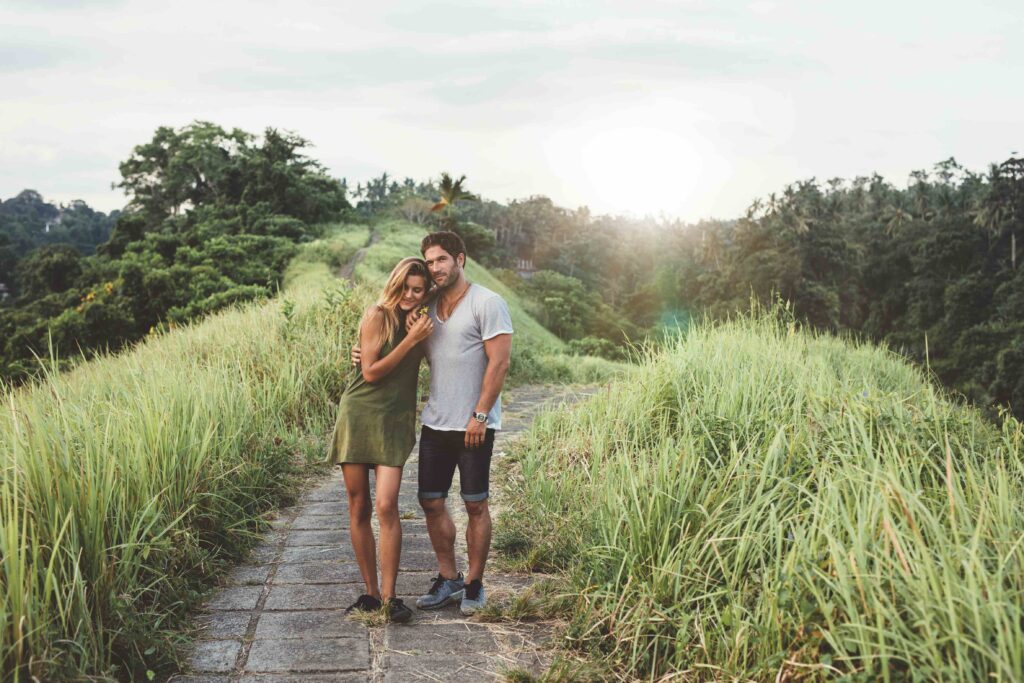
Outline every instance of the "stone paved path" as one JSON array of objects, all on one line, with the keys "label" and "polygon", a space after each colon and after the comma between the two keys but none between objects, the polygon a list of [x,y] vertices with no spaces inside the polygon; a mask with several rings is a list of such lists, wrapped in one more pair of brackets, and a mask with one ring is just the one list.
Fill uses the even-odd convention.
[{"label": "stone paved path", "polygon": [[[429,612],[415,610],[412,623],[369,628],[346,618],[343,611],[364,589],[349,541],[347,507],[340,467],[333,472],[304,493],[296,506],[281,510],[265,540],[254,549],[246,563],[236,567],[222,586],[204,606],[199,637],[187,655],[190,670],[169,679],[175,683],[207,683],[293,681],[319,682],[500,681],[502,669],[520,667],[539,672],[545,665],[543,626],[478,623],[461,615],[456,605]],[[415,448],[404,473],[399,505],[403,515],[403,549],[396,592],[409,604],[427,589],[437,568],[416,495],[417,452]],[[529,386],[503,393],[504,425],[495,442],[496,459],[544,406],[590,394],[595,389]],[[465,513],[458,497],[458,476],[449,499],[460,539],[457,549],[460,570],[466,568],[464,540]],[[530,579],[488,571],[485,580],[489,594],[524,587]]]}]

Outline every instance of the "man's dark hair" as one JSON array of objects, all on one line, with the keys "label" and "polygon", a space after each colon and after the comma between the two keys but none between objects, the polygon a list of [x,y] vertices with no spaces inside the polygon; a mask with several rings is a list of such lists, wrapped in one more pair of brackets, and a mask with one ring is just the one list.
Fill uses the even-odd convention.
[{"label": "man's dark hair", "polygon": [[421,252],[424,256],[428,248],[434,246],[439,246],[447,252],[455,259],[460,253],[468,257],[463,239],[457,233],[450,231],[441,231],[427,234],[421,242]]}]

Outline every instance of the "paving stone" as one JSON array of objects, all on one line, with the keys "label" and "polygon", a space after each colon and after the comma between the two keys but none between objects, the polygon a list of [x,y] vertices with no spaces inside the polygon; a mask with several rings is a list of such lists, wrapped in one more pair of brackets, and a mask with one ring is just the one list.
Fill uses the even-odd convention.
[{"label": "paving stone", "polygon": [[277,529],[287,528],[291,523],[289,518],[281,515],[279,515],[267,521],[272,528]]},{"label": "paving stone", "polygon": [[303,494],[300,499],[300,503],[315,502],[326,502],[341,501],[346,499],[347,495],[344,489],[344,484],[333,482],[326,486],[320,486]]},{"label": "paving stone", "polygon": [[240,679],[240,683],[367,683],[373,679],[368,671],[362,672],[351,672],[320,674],[295,674],[291,675],[278,673],[268,674],[245,674]]},{"label": "paving stone", "polygon": [[436,557],[432,550],[426,552],[420,551],[407,551],[403,548],[402,554],[400,558],[399,566],[401,571],[425,571],[436,570],[438,565]]},{"label": "paving stone", "polygon": [[187,660],[189,665],[194,671],[202,673],[225,673],[233,671],[236,659],[241,649],[241,640],[214,640],[212,641],[199,641],[192,646]]},{"label": "paving stone", "polygon": [[419,652],[436,653],[454,653],[460,650],[464,651],[485,653],[496,649],[495,637],[486,625],[464,621],[463,623],[416,623],[410,628],[403,629],[389,628],[388,641],[391,648],[400,651],[414,650]]},{"label": "paving stone", "polygon": [[220,589],[204,607],[209,610],[250,610],[255,608],[262,590],[262,586],[246,586],[244,587],[231,587]]},{"label": "paving stone", "polygon": [[274,584],[321,584],[362,582],[360,570],[354,562],[341,562],[322,561],[280,565],[274,578]]},{"label": "paving stone", "polygon": [[294,530],[289,533],[285,543],[286,547],[305,546],[326,546],[346,544],[350,542],[348,533],[340,530]]},{"label": "paving stone", "polygon": [[407,654],[397,653],[392,650],[389,654],[387,671],[384,677],[385,683],[409,683],[415,681],[444,681],[444,683],[477,683],[504,680],[499,671],[502,666],[492,657],[488,657],[477,654],[468,654],[455,658],[448,654],[440,655],[415,652]]},{"label": "paving stone", "polygon": [[352,638],[327,638],[316,639],[257,640],[253,642],[246,665],[246,672],[280,672],[295,673],[304,672],[353,671],[368,670],[370,663],[368,640]]},{"label": "paving stone", "polygon": [[273,547],[279,545],[281,541],[283,541],[289,533],[287,529],[276,528],[265,531],[259,536],[260,544]]},{"label": "paving stone", "polygon": [[354,553],[349,543],[332,546],[300,546],[285,548],[279,560],[283,563],[288,563],[318,561],[344,561],[355,562]]},{"label": "paving stone", "polygon": [[209,639],[229,639],[233,638],[242,639],[245,635],[253,612],[243,611],[221,611],[200,616],[196,621],[200,631],[198,638]]},{"label": "paving stone", "polygon": [[343,608],[354,602],[361,592],[358,587],[352,584],[320,584],[318,585],[276,585],[272,587],[264,607],[265,610],[298,610]]},{"label": "paving stone", "polygon": [[250,563],[259,564],[273,561],[276,557],[279,551],[277,546],[261,544],[252,548],[249,553],[247,558]]},{"label": "paving stone", "polygon": [[341,502],[335,502],[322,502],[305,504],[300,509],[300,515],[347,515],[347,505]]},{"label": "paving stone", "polygon": [[310,637],[315,638],[354,637],[365,639],[368,637],[367,628],[358,622],[348,618],[342,610],[308,610],[306,611],[278,612],[266,612],[261,615],[255,635],[256,639],[272,638],[281,639]]},{"label": "paving stone", "polygon": [[411,537],[402,535],[401,540],[401,554],[404,555],[411,553],[422,553],[433,557],[434,553],[434,546],[427,537],[421,537],[417,536]]},{"label": "paving stone", "polygon": [[225,675],[203,674],[177,674],[168,679],[168,683],[229,683],[232,677]]},{"label": "paving stone", "polygon": [[411,596],[414,595],[418,596],[426,592],[430,587],[436,572],[411,571],[413,572],[399,572],[396,587],[399,597]]},{"label": "paving stone", "polygon": [[[388,641],[390,649],[401,651],[413,650],[430,653],[456,653],[472,652],[487,653],[499,650],[499,644],[494,632],[485,624],[470,623],[454,624],[430,624],[417,621],[408,625],[388,625]],[[523,646],[524,638],[503,625],[501,632],[502,641],[511,645],[514,650]]]},{"label": "paving stone", "polygon": [[335,529],[348,531],[348,519],[347,515],[303,515],[296,518],[293,523],[291,528],[294,530],[328,530]]},{"label": "paving stone", "polygon": [[234,568],[229,572],[226,578],[229,584],[238,585],[262,585],[268,579],[271,566],[263,563],[262,565],[241,565]]}]

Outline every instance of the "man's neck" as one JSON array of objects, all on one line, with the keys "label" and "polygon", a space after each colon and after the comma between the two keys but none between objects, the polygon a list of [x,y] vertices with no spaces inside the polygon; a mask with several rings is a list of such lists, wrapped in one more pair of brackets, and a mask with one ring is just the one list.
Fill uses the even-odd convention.
[{"label": "man's neck", "polygon": [[451,286],[444,289],[441,293],[441,299],[445,304],[449,304],[453,302],[463,295],[465,291],[469,288],[470,284],[468,280],[464,276],[460,276],[459,280]]}]

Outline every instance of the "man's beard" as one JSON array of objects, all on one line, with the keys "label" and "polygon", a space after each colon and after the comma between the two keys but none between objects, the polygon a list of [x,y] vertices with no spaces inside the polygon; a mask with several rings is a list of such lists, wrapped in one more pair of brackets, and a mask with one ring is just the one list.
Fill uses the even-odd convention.
[{"label": "man's beard", "polygon": [[443,284],[438,282],[434,279],[434,284],[441,290],[447,289],[458,279],[452,277],[453,273],[449,272],[445,276]]}]

